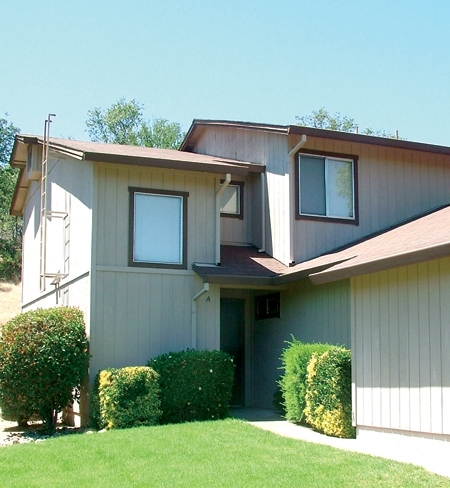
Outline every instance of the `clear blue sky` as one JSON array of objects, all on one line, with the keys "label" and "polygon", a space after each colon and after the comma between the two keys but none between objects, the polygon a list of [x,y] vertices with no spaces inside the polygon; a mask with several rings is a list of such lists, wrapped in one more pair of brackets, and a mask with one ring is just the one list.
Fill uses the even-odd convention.
[{"label": "clear blue sky", "polygon": [[85,124],[88,110],[97,107],[106,108],[121,98],[136,99],[144,104],[146,118],[162,117],[179,122],[186,131],[195,117],[286,124],[296,123],[295,115],[306,115],[323,106],[330,111],[353,117],[360,126],[393,131],[410,140],[450,146],[450,2],[446,0],[343,0],[339,1],[267,0],[129,0],[125,1],[107,0],[2,0],[0,4],[0,116],[8,111],[9,119],[25,133],[42,134],[44,120],[49,112],[58,114],[52,125],[52,136],[88,139]]}]

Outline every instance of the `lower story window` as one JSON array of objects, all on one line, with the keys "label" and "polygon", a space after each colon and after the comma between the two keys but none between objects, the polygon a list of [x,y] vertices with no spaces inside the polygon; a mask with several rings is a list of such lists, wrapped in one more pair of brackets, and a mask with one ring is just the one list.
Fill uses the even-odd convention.
[{"label": "lower story window", "polygon": [[186,269],[186,261],[187,193],[149,189],[130,188],[130,266],[143,266],[166,267]]},{"label": "lower story window", "polygon": [[298,162],[298,186],[299,190],[298,207],[298,218],[311,217],[356,221],[356,208],[355,185],[356,163],[355,158],[340,157],[333,155],[300,154]]},{"label": "lower story window", "polygon": [[255,316],[256,320],[259,320],[271,318],[280,318],[280,294],[281,293],[278,292],[256,297],[255,302]]}]

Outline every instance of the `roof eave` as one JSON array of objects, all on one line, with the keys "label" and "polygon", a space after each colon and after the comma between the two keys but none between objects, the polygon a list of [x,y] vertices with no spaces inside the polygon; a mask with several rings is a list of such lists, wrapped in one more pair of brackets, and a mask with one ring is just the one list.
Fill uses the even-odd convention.
[{"label": "roof eave", "polygon": [[274,286],[274,276],[260,276],[236,275],[228,274],[208,273],[205,268],[194,263],[192,267],[196,274],[202,278],[203,282],[212,284],[231,285],[240,285],[263,286]]},{"label": "roof eave", "polygon": [[256,165],[244,164],[241,165],[217,161],[217,163],[205,163],[189,161],[182,161],[174,159],[144,158],[142,157],[89,152],[85,152],[84,159],[97,162],[124,164],[131,165],[151,167],[155,167],[164,169],[189,170],[198,172],[215,173],[223,174],[230,173],[234,175],[240,175],[245,176],[252,172],[261,173],[265,171],[265,167],[261,165]]},{"label": "roof eave", "polygon": [[180,146],[180,150],[185,151],[191,151],[196,141],[198,131],[206,127],[212,127],[216,126],[237,128],[251,130],[256,130],[287,135],[303,135],[325,139],[330,139],[349,142],[353,143],[374,145],[439,154],[450,155],[450,147],[410,141],[400,139],[346,132],[295,125],[288,125],[284,126],[280,125],[263,124],[218,120],[194,119],[183,141]]},{"label": "roof eave", "polygon": [[284,274],[280,274],[273,278],[274,284],[279,285],[293,282],[302,280],[309,277],[313,274],[318,273],[337,265],[351,258],[344,258],[331,262],[321,265],[290,272]]},{"label": "roof eave", "polygon": [[321,272],[311,274],[310,278],[313,284],[323,284],[350,278],[357,276],[378,272],[431,260],[442,258],[450,255],[450,242],[437,245],[408,252],[357,264],[351,266],[351,259],[348,266],[335,269],[332,268]]}]

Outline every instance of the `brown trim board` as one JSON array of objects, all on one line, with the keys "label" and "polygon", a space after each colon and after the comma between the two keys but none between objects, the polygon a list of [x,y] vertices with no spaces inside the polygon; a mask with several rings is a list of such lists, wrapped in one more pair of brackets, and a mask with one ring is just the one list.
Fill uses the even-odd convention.
[{"label": "brown trim board", "polygon": [[[178,269],[183,270],[187,269],[187,250],[188,240],[187,236],[188,222],[188,200],[189,192],[145,188],[129,187],[129,222],[128,257],[128,263],[130,267],[140,267],[166,269]],[[134,197],[135,193],[142,193],[162,195],[169,195],[182,197],[183,201],[183,221],[182,264],[169,264],[150,262],[136,262],[133,260],[134,238]]]},{"label": "brown trim board", "polygon": [[[305,149],[301,149],[294,155],[294,194],[294,203],[295,207],[294,210],[295,220],[308,220],[325,222],[330,223],[338,223],[359,226],[359,203],[358,180],[358,162],[359,158],[357,155],[353,155],[338,153]],[[300,214],[299,210],[300,202],[299,197],[300,193],[299,182],[299,154],[318,156],[351,160],[353,161],[353,179],[354,185],[353,189],[354,195],[354,219],[345,219],[332,217],[307,215]]]}]

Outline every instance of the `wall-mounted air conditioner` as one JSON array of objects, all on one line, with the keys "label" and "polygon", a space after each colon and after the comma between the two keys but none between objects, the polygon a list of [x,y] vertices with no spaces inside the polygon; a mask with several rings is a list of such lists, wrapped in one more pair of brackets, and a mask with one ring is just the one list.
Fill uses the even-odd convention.
[{"label": "wall-mounted air conditioner", "polygon": [[26,170],[26,176],[28,180],[36,180],[34,181],[40,180],[41,176],[42,160],[42,147],[35,145],[30,144],[28,147],[27,161]]}]

